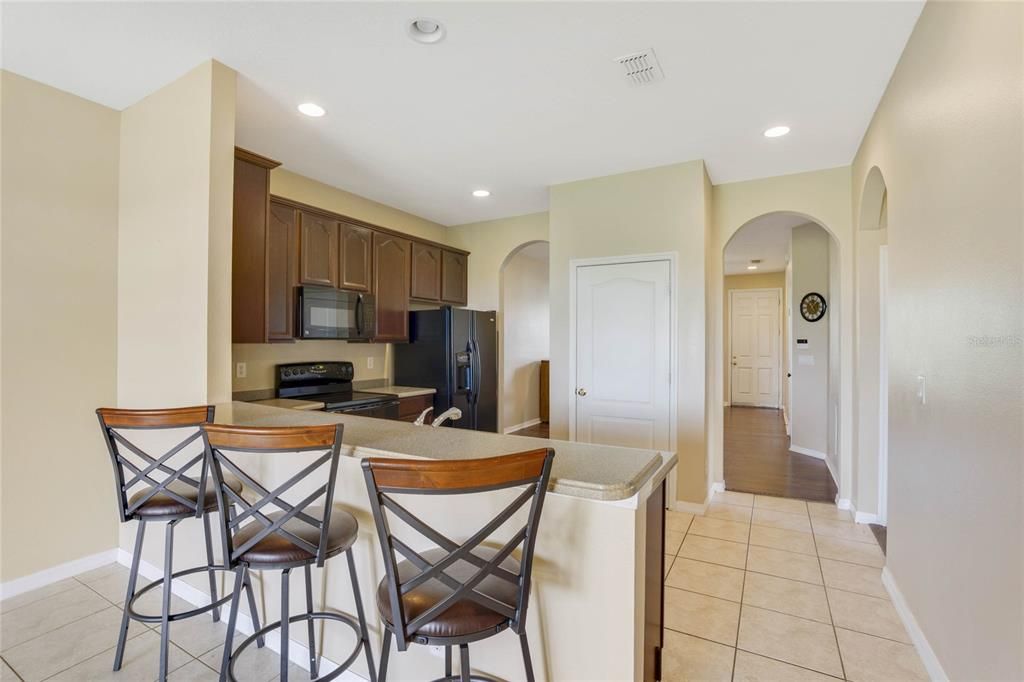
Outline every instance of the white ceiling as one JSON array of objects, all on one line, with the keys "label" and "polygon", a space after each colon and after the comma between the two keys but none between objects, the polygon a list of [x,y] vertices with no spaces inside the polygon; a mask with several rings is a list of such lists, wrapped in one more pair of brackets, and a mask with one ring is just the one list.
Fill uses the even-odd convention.
[{"label": "white ceiling", "polygon": [[[761,216],[744,225],[727,244],[724,253],[724,271],[725,275],[754,274],[768,272],[777,272],[785,270],[789,255],[790,235],[792,228],[809,223],[807,218],[789,213],[781,212]],[[752,259],[762,259],[756,271],[748,271],[747,267]]]},{"label": "white ceiling", "polygon": [[[292,170],[448,225],[545,210],[550,184],[703,158],[715,184],[849,164],[924,3],[915,2],[535,3],[2,3],[2,67],[115,108],[125,108],[210,57],[239,71],[237,143],[277,159]],[[653,46],[665,73],[664,81],[640,87],[628,85],[613,58]],[[412,42],[405,33],[408,20],[424,16],[438,19],[448,28],[445,40],[431,47]],[[310,99],[327,108],[327,117],[308,120],[294,106]],[[760,133],[778,123],[793,127],[788,137],[768,141]],[[472,188],[492,189],[489,199],[473,199]]]}]

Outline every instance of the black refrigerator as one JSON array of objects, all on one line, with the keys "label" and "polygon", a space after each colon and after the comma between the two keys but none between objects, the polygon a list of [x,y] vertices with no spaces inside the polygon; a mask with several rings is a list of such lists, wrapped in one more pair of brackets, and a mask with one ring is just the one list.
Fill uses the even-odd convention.
[{"label": "black refrigerator", "polygon": [[394,345],[394,384],[435,389],[433,418],[451,407],[458,407],[463,413],[462,418],[451,423],[453,427],[497,432],[497,336],[495,312],[457,309],[446,306],[439,309],[410,312],[409,343]]}]

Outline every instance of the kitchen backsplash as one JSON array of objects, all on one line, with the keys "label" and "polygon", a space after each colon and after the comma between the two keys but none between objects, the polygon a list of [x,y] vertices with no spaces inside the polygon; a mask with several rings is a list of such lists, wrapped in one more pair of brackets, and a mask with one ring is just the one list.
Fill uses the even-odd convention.
[{"label": "kitchen backsplash", "polygon": [[[391,344],[353,343],[330,340],[298,340],[292,343],[246,344],[233,344],[233,379],[232,392],[272,389],[275,384],[275,365],[284,363],[346,360],[353,362],[356,381],[390,378]],[[238,377],[238,363],[246,363],[246,378]],[[367,366],[370,360],[373,365],[372,369]]]}]

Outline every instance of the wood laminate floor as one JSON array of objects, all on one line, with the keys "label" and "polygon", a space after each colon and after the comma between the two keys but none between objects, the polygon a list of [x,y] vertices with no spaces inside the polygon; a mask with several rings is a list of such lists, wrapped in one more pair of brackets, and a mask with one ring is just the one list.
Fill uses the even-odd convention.
[{"label": "wood laminate floor", "polygon": [[514,432],[508,435],[515,435],[549,439],[549,423],[543,422]]},{"label": "wood laminate floor", "polygon": [[761,408],[731,406],[724,409],[724,473],[726,490],[809,500],[834,502],[837,489],[823,460],[789,451],[790,442],[780,410]]}]

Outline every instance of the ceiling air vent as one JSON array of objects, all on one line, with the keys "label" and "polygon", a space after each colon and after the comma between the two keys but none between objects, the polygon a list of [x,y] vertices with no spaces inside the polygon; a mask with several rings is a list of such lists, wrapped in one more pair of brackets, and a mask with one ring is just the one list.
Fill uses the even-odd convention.
[{"label": "ceiling air vent", "polygon": [[632,85],[643,85],[662,80],[664,76],[653,49],[633,53],[619,57],[615,60],[623,67],[625,76]]}]

